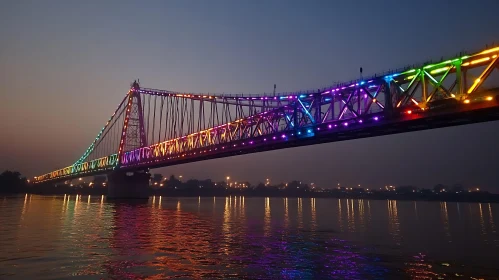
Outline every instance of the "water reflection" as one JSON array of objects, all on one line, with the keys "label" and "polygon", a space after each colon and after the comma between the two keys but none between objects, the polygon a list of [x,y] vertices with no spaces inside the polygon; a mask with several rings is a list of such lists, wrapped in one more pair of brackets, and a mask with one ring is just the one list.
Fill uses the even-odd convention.
[{"label": "water reflection", "polygon": [[289,225],[289,215],[288,202],[288,198],[283,198],[284,200],[284,228],[287,229]]},{"label": "water reflection", "polygon": [[451,237],[449,225],[449,220],[447,208],[447,202],[442,202],[440,203],[442,222],[443,220],[443,225],[445,234],[448,239],[449,243],[451,241]]},{"label": "water reflection", "polygon": [[314,198],[310,198],[311,212],[311,231],[314,233],[317,227],[316,216],[316,204],[315,206],[316,199]]},{"label": "water reflection", "polygon": [[[110,202],[99,196],[81,196],[41,197],[27,194],[16,199],[2,200],[0,207],[0,249],[0,278],[16,279],[51,279],[82,275],[100,278],[128,279],[203,278],[290,279],[430,279],[460,275],[481,277],[499,274],[495,269],[498,243],[490,243],[491,238],[498,240],[494,222],[499,210],[495,204],[472,204],[476,219],[471,219],[473,213],[463,213],[463,222],[457,222],[456,204],[440,203],[421,203],[388,201],[342,200],[308,198],[304,199],[227,197],[221,198],[183,198],[153,197],[147,202]],[[453,237],[452,244],[440,241],[443,236]],[[415,224],[409,221],[415,214],[419,216],[419,222]],[[347,232],[342,232],[343,221],[347,223]],[[489,242],[480,237],[484,230]],[[419,226],[425,226],[424,234],[420,231]]]},{"label": "water reflection", "polygon": [[267,197],[265,199],[265,206],[264,225],[264,236],[268,236],[269,235],[271,230],[270,226],[271,220],[270,199],[271,198]]},{"label": "water reflection", "polygon": [[492,204],[488,203],[489,217],[489,222],[491,226],[492,232],[492,233],[496,233],[495,229],[495,225],[494,224],[492,210],[491,205]]},{"label": "water reflection", "polygon": [[393,239],[396,245],[401,245],[400,228],[399,220],[398,218],[398,214],[397,201],[395,200],[388,200],[387,203],[388,207],[389,225],[389,232]]},{"label": "water reflection", "polygon": [[340,232],[342,232],[344,231],[343,227],[343,223],[342,206],[341,199],[338,199],[338,220],[339,228]]}]

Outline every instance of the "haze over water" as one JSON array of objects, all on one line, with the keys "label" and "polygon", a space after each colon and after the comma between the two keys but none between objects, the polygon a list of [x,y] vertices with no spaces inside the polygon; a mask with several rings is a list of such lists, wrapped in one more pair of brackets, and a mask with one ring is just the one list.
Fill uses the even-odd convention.
[{"label": "haze over water", "polygon": [[145,203],[111,202],[100,196],[28,196],[0,197],[0,279],[60,279],[72,276],[82,276],[86,279],[113,278],[117,279],[220,278],[271,279],[364,279],[447,278],[459,276],[490,279],[499,277],[499,235],[498,230],[499,204],[332,199],[293,198],[204,197],[194,198],[152,197]]}]

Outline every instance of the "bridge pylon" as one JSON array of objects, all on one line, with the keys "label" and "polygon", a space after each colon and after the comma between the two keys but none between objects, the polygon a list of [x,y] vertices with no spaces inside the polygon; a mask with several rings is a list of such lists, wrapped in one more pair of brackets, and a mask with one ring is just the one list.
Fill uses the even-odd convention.
[{"label": "bridge pylon", "polygon": [[140,91],[140,86],[138,81],[134,81],[128,93],[127,102],[121,137],[118,153],[118,163],[117,168],[108,175],[108,198],[121,198],[125,199],[134,198],[148,198],[147,190],[149,185],[150,174],[147,169],[140,169],[129,172],[125,172],[119,169],[121,162],[122,153],[147,146],[146,130],[144,125],[143,106]]}]

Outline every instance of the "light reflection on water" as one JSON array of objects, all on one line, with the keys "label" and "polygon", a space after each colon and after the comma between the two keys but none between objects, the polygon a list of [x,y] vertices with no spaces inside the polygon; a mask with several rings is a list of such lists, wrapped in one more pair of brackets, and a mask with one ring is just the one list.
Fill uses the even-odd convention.
[{"label": "light reflection on water", "polygon": [[463,275],[467,280],[471,277],[499,277],[498,262],[499,236],[495,227],[499,213],[498,204],[395,201],[381,201],[346,199],[293,198],[206,197],[180,198],[153,196],[146,202],[109,202],[102,196],[37,196],[28,194],[17,197],[3,197],[0,201],[0,278],[19,279],[51,279],[82,275],[97,279],[103,278],[128,279],[163,279],[171,277],[198,278],[219,278],[242,277],[248,279],[372,279],[401,278],[418,279],[447,278]]}]

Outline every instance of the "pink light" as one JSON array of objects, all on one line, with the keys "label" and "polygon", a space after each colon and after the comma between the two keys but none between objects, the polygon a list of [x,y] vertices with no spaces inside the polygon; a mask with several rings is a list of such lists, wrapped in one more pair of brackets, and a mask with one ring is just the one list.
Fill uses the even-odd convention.
[{"label": "pink light", "polygon": [[275,140],[277,138],[275,136],[271,139]]},{"label": "pink light", "polygon": [[332,127],[332,125],[328,125],[328,128],[331,129]]},{"label": "pink light", "polygon": [[248,142],[251,144],[253,144],[253,141]]},{"label": "pink light", "polygon": [[286,136],[284,134],[280,137],[285,138]]},{"label": "pink light", "polygon": [[267,141],[266,137],[265,139],[264,137],[264,141]]},{"label": "pink light", "polygon": [[363,123],[363,121],[361,120],[359,120],[359,123]]},{"label": "pink light", "polygon": [[319,126],[317,129],[318,130],[320,130]]},{"label": "pink light", "polygon": [[345,121],[344,126],[348,126],[348,123],[346,122]]}]

